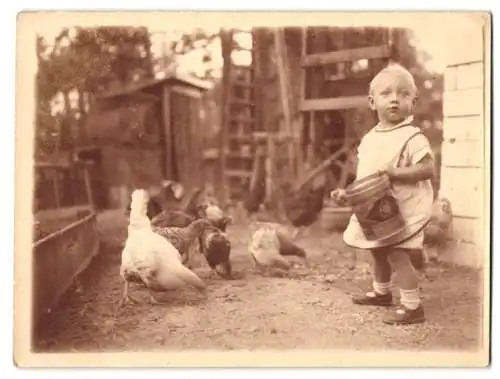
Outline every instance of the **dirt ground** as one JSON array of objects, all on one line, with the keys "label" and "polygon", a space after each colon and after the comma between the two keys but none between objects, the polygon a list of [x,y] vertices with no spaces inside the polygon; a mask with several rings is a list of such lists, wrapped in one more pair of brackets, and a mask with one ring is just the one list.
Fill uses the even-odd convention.
[{"label": "dirt ground", "polygon": [[115,306],[121,295],[122,287],[119,275],[120,245],[125,233],[124,222],[117,213],[108,213],[100,216],[101,233],[103,242],[101,252],[80,279],[81,287],[70,290],[42,328],[34,343],[35,350],[42,352],[140,351],[192,349],[270,349],[307,348],[329,349],[344,348],[356,349],[475,350],[481,344],[482,272],[443,264],[434,264],[428,268],[430,279],[421,283],[428,323],[411,326],[386,326],[380,320],[387,310],[355,306],[350,299],[351,295],[366,288],[370,282],[369,258],[362,254],[353,255],[342,245],[340,235],[331,235],[315,229],[298,241],[311,256],[312,268],[296,267],[288,277],[272,277],[258,274],[253,267],[246,248],[248,233],[244,225],[232,225],[229,230],[233,246],[232,257],[235,274],[235,280],[225,280],[211,275],[201,256],[195,263],[195,272],[208,283],[207,297],[189,289],[169,292],[160,297],[165,303],[155,306],[148,304],[146,291],[138,287],[133,287],[131,294],[140,300],[140,304],[130,304],[116,312]]}]

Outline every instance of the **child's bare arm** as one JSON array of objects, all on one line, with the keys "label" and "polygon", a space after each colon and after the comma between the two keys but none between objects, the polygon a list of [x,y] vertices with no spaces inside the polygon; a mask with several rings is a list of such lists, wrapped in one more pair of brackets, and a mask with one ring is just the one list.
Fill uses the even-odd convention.
[{"label": "child's bare arm", "polygon": [[386,171],[392,181],[408,184],[414,184],[420,181],[430,179],[434,176],[435,172],[434,166],[434,162],[431,156],[427,154],[416,164],[411,166],[405,167],[395,168],[391,168]]}]

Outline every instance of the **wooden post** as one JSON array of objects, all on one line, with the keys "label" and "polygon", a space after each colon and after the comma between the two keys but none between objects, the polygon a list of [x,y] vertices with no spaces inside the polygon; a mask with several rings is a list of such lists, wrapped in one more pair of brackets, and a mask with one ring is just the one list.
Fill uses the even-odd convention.
[{"label": "wooden post", "polygon": [[95,210],[95,205],[93,199],[92,188],[91,183],[89,170],[89,166],[85,165],[83,168],[84,172],[84,179],[87,197],[87,201],[91,208],[94,213]]},{"label": "wooden post", "polygon": [[314,165],[315,160],[316,156],[315,144],[316,144],[316,112],[312,111],[310,113],[310,117],[309,138],[309,142],[312,147],[308,152],[307,160],[309,164]]},{"label": "wooden post", "polygon": [[273,170],[274,150],[273,145],[272,134],[268,132],[267,139],[267,146],[266,169],[266,202],[269,203],[272,201],[272,190]]},{"label": "wooden post", "polygon": [[173,138],[171,121],[171,92],[170,88],[164,86],[162,89],[163,92],[161,108],[162,106],[163,122],[165,138],[165,152],[164,163],[165,167],[164,174],[166,179],[173,180],[173,174],[172,170],[173,160],[172,161],[173,156],[172,151],[173,147],[173,143],[172,138]]},{"label": "wooden post", "polygon": [[[306,78],[307,68],[301,66],[300,75],[300,89],[298,105],[305,99],[306,87]],[[307,53],[307,27],[303,27],[301,30],[301,61],[303,61]],[[302,155],[300,147],[298,150],[298,173],[303,169],[303,165],[307,159],[307,155]],[[300,114],[300,121],[299,126],[300,126],[298,146],[301,146],[300,136],[302,135],[302,131],[305,127],[305,113],[299,110]]]},{"label": "wooden post", "polygon": [[221,121],[221,126],[219,134],[219,152],[222,189],[222,197],[226,202],[228,199],[228,183],[226,177],[226,158],[227,134],[230,104],[229,105],[230,94],[231,76],[232,74],[231,69],[232,63],[231,59],[233,36],[233,31],[223,29],[220,36],[221,42],[221,52],[223,61],[222,92]]},{"label": "wooden post", "polygon": [[[290,109],[289,90],[287,80],[288,77],[286,68],[286,48],[284,38],[284,32],[282,28],[278,28],[275,32],[275,51],[280,91],[280,97],[286,133],[291,136],[294,135]],[[295,158],[295,145],[293,140],[288,145],[288,162],[294,178],[296,174],[294,157]]]},{"label": "wooden post", "polygon": [[56,208],[60,208],[61,204],[60,194],[59,185],[59,172],[56,166],[53,170],[52,180],[53,184],[54,193],[56,202]]}]

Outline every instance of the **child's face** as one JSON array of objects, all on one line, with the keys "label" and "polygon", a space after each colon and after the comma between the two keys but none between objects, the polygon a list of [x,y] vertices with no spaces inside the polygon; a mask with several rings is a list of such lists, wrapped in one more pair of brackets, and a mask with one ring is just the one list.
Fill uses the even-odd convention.
[{"label": "child's face", "polygon": [[376,110],[380,121],[384,123],[396,125],[401,122],[411,114],[416,101],[416,94],[414,89],[408,79],[403,75],[399,73],[387,73],[382,75],[373,87],[369,99],[370,106],[372,110]]}]

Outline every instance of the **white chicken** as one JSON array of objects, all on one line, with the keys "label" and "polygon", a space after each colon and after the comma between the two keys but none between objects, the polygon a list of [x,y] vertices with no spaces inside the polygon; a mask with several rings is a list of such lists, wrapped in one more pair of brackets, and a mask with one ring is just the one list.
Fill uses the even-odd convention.
[{"label": "white chicken", "polygon": [[424,230],[424,247],[425,260],[436,259],[438,255],[437,250],[438,252],[439,247],[444,245],[447,241],[447,237],[449,237],[452,230],[453,215],[451,203],[447,198],[439,198],[435,200],[433,206],[431,220]]},{"label": "white chicken", "polygon": [[256,266],[259,271],[277,268],[282,270],[289,271],[291,265],[280,253],[280,243],[276,229],[268,226],[262,226],[252,233],[248,248],[251,255]]},{"label": "white chicken", "polygon": [[152,292],[174,289],[190,285],[200,291],[205,289],[205,283],[194,273],[182,264],[180,253],[168,240],[153,231],[150,220],[147,216],[148,193],[143,189],[133,191],[131,198],[131,206],[128,230],[128,236],[122,254],[122,260],[120,270],[120,274],[124,281],[123,295],[119,307],[132,299],[128,294],[128,285],[132,282],[144,285],[149,289],[150,301],[154,304],[158,303]]}]

